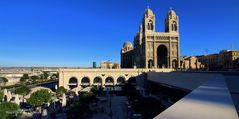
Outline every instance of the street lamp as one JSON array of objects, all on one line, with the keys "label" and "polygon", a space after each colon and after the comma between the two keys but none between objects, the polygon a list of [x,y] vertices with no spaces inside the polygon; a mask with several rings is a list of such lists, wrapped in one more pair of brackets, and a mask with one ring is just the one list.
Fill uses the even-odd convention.
[{"label": "street lamp", "polygon": [[205,55],[206,59],[207,67],[206,67],[208,72],[209,68],[209,60],[208,49],[204,50],[206,51],[206,57]]},{"label": "street lamp", "polygon": [[[56,92],[54,95],[54,111],[55,109],[55,104],[56,96]],[[58,88],[56,83],[55,88],[56,91]]]}]

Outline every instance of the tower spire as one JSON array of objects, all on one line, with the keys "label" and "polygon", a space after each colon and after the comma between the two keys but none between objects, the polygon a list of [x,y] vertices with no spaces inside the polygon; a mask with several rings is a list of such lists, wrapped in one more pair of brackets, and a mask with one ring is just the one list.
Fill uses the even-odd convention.
[{"label": "tower spire", "polygon": [[147,9],[149,9],[149,0],[147,0]]}]

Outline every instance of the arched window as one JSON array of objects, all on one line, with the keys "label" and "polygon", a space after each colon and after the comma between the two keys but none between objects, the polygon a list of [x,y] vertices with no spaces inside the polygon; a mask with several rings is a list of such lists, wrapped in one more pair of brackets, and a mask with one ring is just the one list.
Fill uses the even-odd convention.
[{"label": "arched window", "polygon": [[153,30],[154,29],[153,22],[151,19],[148,24],[148,30]]},{"label": "arched window", "polygon": [[151,58],[148,62],[148,68],[153,68],[153,60]]},{"label": "arched window", "polygon": [[174,21],[172,25],[172,31],[177,31],[177,23]]}]

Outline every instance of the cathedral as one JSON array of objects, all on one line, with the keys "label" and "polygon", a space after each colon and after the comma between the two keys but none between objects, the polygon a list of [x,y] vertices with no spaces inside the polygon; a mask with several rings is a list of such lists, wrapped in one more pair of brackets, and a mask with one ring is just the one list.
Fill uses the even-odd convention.
[{"label": "cathedral", "polygon": [[174,10],[170,9],[166,16],[164,24],[165,26],[165,32],[156,32],[155,29],[155,16],[153,12],[150,8],[147,8],[144,14],[141,25],[140,24],[139,30],[136,34],[134,38],[134,42],[133,45],[128,41],[124,43],[122,48],[121,51],[121,68],[174,68],[178,68],[180,65],[180,51],[179,24],[179,18],[175,12]]}]

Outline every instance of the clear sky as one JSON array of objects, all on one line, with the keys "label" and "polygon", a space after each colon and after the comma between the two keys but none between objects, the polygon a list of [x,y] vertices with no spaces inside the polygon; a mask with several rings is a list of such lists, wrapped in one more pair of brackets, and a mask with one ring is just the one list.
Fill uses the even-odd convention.
[{"label": "clear sky", "polygon": [[102,61],[110,60],[114,62],[120,62],[120,50],[124,41],[133,41],[134,36],[138,29],[142,19],[144,12],[148,5],[152,9],[156,16],[156,31],[164,31],[164,21],[166,14],[171,7],[175,10],[179,17],[181,44],[181,55],[198,55],[205,54],[207,48],[209,53],[216,53],[223,49],[239,49],[239,0],[14,0],[0,0],[0,67],[3,66],[92,66],[92,62],[95,61],[99,64]]}]

